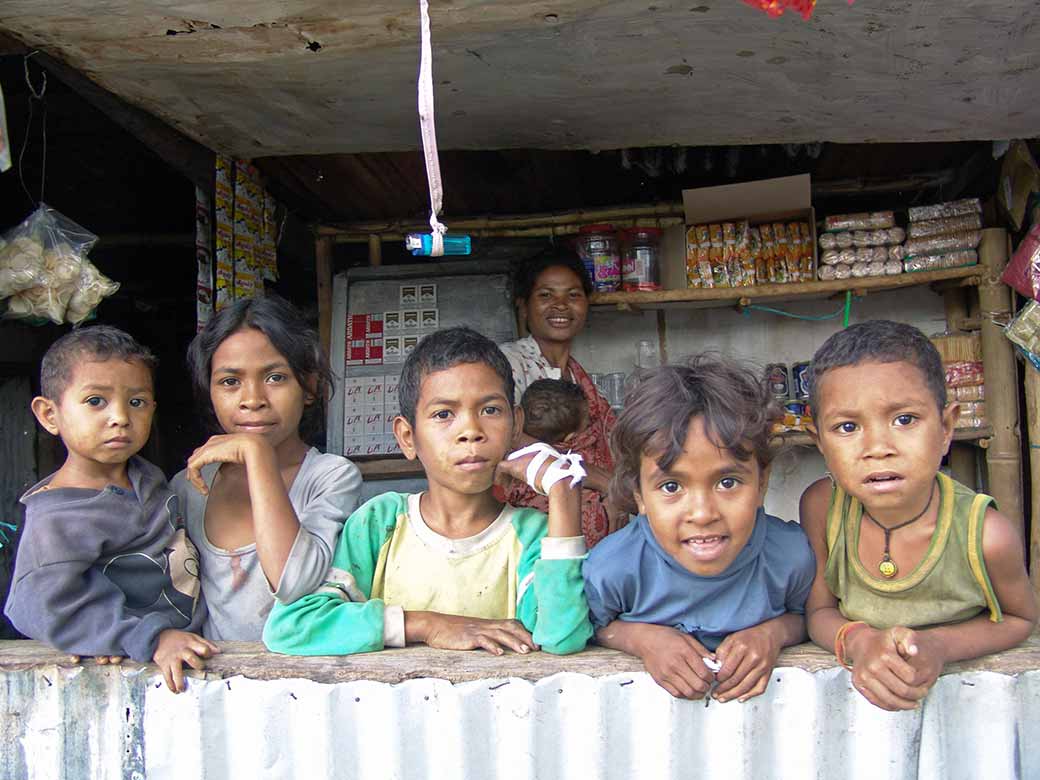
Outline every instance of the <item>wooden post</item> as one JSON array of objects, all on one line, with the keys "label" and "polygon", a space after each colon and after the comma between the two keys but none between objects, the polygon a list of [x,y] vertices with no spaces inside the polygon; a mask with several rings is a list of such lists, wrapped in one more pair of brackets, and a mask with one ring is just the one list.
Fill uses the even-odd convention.
[{"label": "wooden post", "polygon": [[1040,595],[1040,372],[1027,363],[1025,370],[1025,397],[1030,459],[1031,485],[1030,535],[1029,546],[1030,576],[1034,591]]},{"label": "wooden post", "polygon": [[979,254],[982,277],[978,288],[979,298],[987,415],[993,430],[993,436],[986,454],[989,478],[989,491],[994,497],[1001,512],[1015,523],[1024,532],[1023,500],[1021,486],[1022,472],[1018,401],[1018,372],[1011,344],[1005,337],[1002,328],[993,321],[1006,321],[1011,313],[1011,290],[999,278],[1008,261],[1008,237],[1004,229],[987,229],[982,232]]},{"label": "wooden post", "polygon": [[326,357],[330,356],[332,313],[332,264],[333,238],[325,236],[321,236],[316,239],[315,247],[317,295],[319,318],[319,336],[321,347]]},{"label": "wooden post", "polygon": [[[952,442],[949,453],[949,466],[955,480],[973,489],[978,489],[976,477],[976,458],[977,450],[973,443]],[[961,331],[968,313],[967,291],[962,288],[953,288],[943,291],[943,298],[947,330],[951,335]]]},{"label": "wooden post", "polygon": [[368,244],[369,266],[374,267],[378,267],[382,265],[382,253],[381,249],[382,239],[378,234],[370,234],[368,238]]}]

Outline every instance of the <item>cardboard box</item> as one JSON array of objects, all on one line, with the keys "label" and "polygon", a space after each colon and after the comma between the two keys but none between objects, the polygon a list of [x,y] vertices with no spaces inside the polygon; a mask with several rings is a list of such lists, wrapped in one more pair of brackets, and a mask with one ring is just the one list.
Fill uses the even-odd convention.
[{"label": "cardboard box", "polygon": [[775,222],[808,222],[813,249],[813,268],[814,280],[818,258],[815,213],[811,203],[811,177],[807,174],[712,187],[683,190],[683,200],[686,226],[674,226],[665,230],[661,242],[661,281],[663,289],[686,289],[686,227],[702,224],[729,222],[747,219],[752,226]]}]

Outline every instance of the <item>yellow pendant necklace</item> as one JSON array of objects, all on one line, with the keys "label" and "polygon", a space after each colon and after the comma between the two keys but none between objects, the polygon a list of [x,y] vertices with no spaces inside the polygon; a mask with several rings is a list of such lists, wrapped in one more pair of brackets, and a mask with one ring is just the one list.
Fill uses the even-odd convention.
[{"label": "yellow pendant necklace", "polygon": [[934,485],[924,509],[916,515],[908,520],[891,527],[887,527],[879,523],[864,507],[863,514],[884,532],[884,550],[882,559],[878,565],[878,569],[882,576],[889,580],[898,574],[898,568],[890,555],[890,536],[892,532],[909,525],[920,519],[929,510],[935,491]]}]

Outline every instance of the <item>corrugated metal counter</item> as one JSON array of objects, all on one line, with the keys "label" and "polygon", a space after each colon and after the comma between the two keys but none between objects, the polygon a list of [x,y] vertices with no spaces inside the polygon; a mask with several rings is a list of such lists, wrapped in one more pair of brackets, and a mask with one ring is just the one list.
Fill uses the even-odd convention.
[{"label": "corrugated metal counter", "polygon": [[195,674],[186,694],[169,694],[154,667],[128,663],[122,667],[73,666],[66,657],[34,642],[0,642],[0,753],[3,778],[150,778],[365,778],[563,779],[568,778],[851,778],[901,780],[908,778],[1040,778],[1040,642],[1035,638],[1013,651],[949,667],[918,711],[891,714],[874,708],[851,688],[848,675],[829,655],[807,644],[784,652],[766,694],[745,704],[675,701],[649,678],[638,659],[597,648],[566,658],[435,651],[422,647],[344,658],[291,658],[265,653],[259,645],[227,642],[204,676]]}]

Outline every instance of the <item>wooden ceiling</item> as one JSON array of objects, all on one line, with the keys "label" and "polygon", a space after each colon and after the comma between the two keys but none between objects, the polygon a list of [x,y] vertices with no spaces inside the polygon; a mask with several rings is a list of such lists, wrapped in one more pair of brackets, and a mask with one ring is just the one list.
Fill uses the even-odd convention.
[{"label": "wooden ceiling", "polygon": [[[558,0],[433,0],[432,7],[439,139],[444,150],[600,150],[669,145],[694,146],[778,143],[939,141],[1031,137],[1040,125],[1040,3],[1017,0],[858,0],[821,0],[808,23],[792,13],[775,20],[737,0]],[[411,0],[375,0],[365,4],[314,0],[176,2],[157,0],[5,0],[0,7],[0,30],[65,62],[130,103],[162,119],[211,149],[243,157],[411,151],[419,147],[415,103],[418,44],[417,4]]]}]

